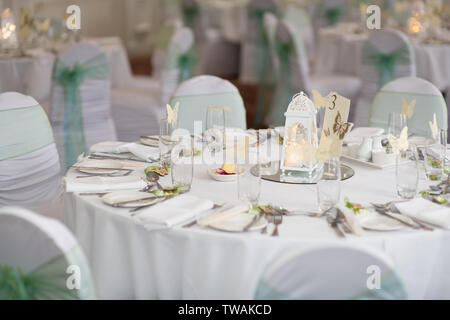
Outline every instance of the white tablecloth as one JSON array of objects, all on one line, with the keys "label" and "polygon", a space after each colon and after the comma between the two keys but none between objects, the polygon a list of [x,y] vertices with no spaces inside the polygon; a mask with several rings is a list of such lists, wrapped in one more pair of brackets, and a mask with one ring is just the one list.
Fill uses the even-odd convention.
[{"label": "white tablecloth", "polygon": [[[132,219],[127,209],[112,208],[102,203],[101,199],[95,196],[81,196],[77,194],[66,194],[67,216],[66,221],[80,242],[90,262],[100,298],[177,299],[251,299],[259,276],[267,263],[283,250],[290,248],[301,248],[310,244],[344,241],[366,244],[382,250],[394,260],[397,270],[403,278],[411,299],[450,298],[450,257],[447,252],[450,241],[450,232],[436,229],[432,232],[408,229],[392,232],[374,232],[366,231],[363,237],[349,236],[345,239],[339,238],[323,219],[300,216],[285,217],[279,229],[280,237],[276,238],[258,233],[228,233],[195,227],[189,228],[176,227],[166,230],[148,231]],[[355,176],[342,183],[341,199],[347,196],[353,201],[365,204],[369,201],[384,202],[395,198],[395,168],[377,169],[354,163],[349,163],[355,170]],[[291,209],[316,209],[316,187],[312,185],[292,185],[263,181],[260,202],[278,204]],[[203,165],[197,165],[195,169],[191,194],[218,202],[237,201],[237,187],[235,182],[227,183],[214,181],[209,178]],[[424,189],[429,185],[422,172],[420,188]]]},{"label": "white tablecloth", "polygon": [[[329,74],[333,73],[357,76],[361,76],[361,57],[362,45],[367,38],[367,34],[354,34],[342,32],[332,28],[322,29],[319,33],[319,48],[315,68],[315,73],[320,74]],[[450,44],[425,44],[413,42],[414,51],[415,53],[417,76],[425,79],[431,82],[443,91],[450,87]]]}]

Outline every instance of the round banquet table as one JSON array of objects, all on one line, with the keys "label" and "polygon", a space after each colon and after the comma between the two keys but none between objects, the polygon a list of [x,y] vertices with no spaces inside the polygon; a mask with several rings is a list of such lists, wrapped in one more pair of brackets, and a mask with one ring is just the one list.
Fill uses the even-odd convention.
[{"label": "round banquet table", "polygon": [[[66,222],[78,239],[90,262],[99,298],[106,299],[252,299],[259,276],[268,263],[284,250],[302,248],[311,244],[322,244],[346,241],[378,248],[392,258],[412,299],[450,299],[450,257],[449,253],[450,232],[436,228],[433,232],[406,228],[398,231],[385,232],[365,231],[363,236],[349,235],[345,238],[340,238],[324,219],[301,216],[286,216],[279,228],[280,237],[273,237],[259,232],[229,233],[194,226],[186,229],[181,226],[160,230],[148,230],[129,214],[128,209],[111,207],[105,204],[96,196],[81,196],[77,193],[66,193]],[[343,160],[355,170],[355,176],[342,182],[341,200],[348,196],[350,200],[364,204],[371,202],[384,202],[395,199],[395,167],[379,169]],[[316,209],[316,186],[284,184],[262,180],[260,203],[278,204],[289,209]],[[204,165],[195,165],[191,194],[219,203],[237,201],[237,182],[220,182],[209,179]],[[420,191],[429,186],[421,171]],[[143,174],[143,166],[136,169],[139,174]],[[75,175],[75,171],[69,171],[67,175]]]},{"label": "round banquet table", "polygon": [[[345,74],[360,77],[362,70],[360,62],[361,58],[362,45],[367,38],[368,34],[364,33],[359,34],[351,32],[347,24],[342,26],[326,28],[319,31],[319,45],[317,57],[315,63],[315,73],[320,74]],[[430,44],[420,43],[413,41],[413,45],[416,63],[416,73],[418,77],[428,80],[438,87],[442,92],[450,88],[450,43],[434,44]]]}]

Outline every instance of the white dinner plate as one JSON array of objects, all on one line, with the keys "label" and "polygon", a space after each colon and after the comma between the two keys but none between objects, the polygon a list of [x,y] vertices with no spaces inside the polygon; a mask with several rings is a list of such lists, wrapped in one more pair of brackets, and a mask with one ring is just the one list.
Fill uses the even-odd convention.
[{"label": "white dinner plate", "polygon": [[[252,220],[254,218],[254,214],[245,213],[241,213],[231,217],[227,219],[218,221],[210,224],[209,227],[217,230],[231,232],[242,232],[244,227],[248,225]],[[262,216],[252,227],[250,227],[248,231],[253,231],[261,229],[265,227],[268,223],[265,217]]]},{"label": "white dinner plate", "polygon": [[[113,206],[119,202],[136,200],[136,202],[131,202],[119,206],[121,207],[136,207],[145,206],[154,203],[160,199],[152,194],[152,193],[136,191],[116,191],[118,192],[113,192],[105,194],[102,198],[103,202],[109,205]],[[152,197],[151,199],[139,201],[138,199],[147,198]]]},{"label": "white dinner plate", "polygon": [[[403,229],[406,225],[392,218],[386,216],[376,215],[372,215],[370,216],[361,218],[359,221],[360,226],[365,229],[379,231],[393,231]],[[399,214],[391,213],[391,215],[403,220],[406,222],[413,224],[412,220],[409,218]]]},{"label": "white dinner plate", "polygon": [[106,168],[104,169],[82,169],[84,168],[77,169],[78,171],[89,174],[113,174],[118,172],[120,171],[113,168],[117,168],[121,169],[123,168],[123,164],[117,161],[113,160],[94,160],[88,159],[76,165],[76,166],[83,167],[89,167],[96,168],[94,167],[102,168]]},{"label": "white dinner plate", "polygon": [[228,182],[235,181],[237,178],[237,174],[227,175],[223,175],[214,173],[215,167],[214,169],[208,168],[207,171],[208,174],[212,179],[223,182]]}]

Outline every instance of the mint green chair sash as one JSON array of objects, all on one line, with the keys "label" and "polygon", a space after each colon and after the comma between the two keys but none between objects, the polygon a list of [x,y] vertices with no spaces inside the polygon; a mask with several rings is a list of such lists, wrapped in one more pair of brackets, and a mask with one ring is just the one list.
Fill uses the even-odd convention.
[{"label": "mint green chair sash", "polygon": [[294,94],[294,91],[292,85],[292,78],[290,60],[291,62],[291,56],[295,55],[295,49],[293,41],[283,42],[276,38],[275,43],[275,48],[279,63],[279,72],[277,90],[276,94],[277,98],[277,106],[278,108],[276,113],[275,122],[272,124],[276,126],[284,125],[285,120],[284,115],[285,111],[291,100]]},{"label": "mint green chair sash", "polygon": [[39,104],[33,106],[0,110],[0,162],[4,160],[10,159],[25,155],[43,148],[54,143],[53,133],[49,121],[45,112]]},{"label": "mint green chair sash", "polygon": [[80,86],[85,79],[109,79],[109,64],[106,55],[102,53],[82,63],[77,63],[72,67],[68,67],[59,60],[56,63],[53,76],[54,80],[60,84],[64,89],[65,108],[64,119],[64,140],[65,160],[66,168],[74,164],[80,154],[87,152],[84,131],[82,109],[81,98],[79,90]]},{"label": "mint green chair sash", "polygon": [[[0,300],[56,300],[95,299],[95,292],[90,273],[87,261],[80,247],[77,245],[68,252],[49,261],[38,267],[28,274],[23,273],[20,269],[15,267],[2,265],[0,267]],[[69,289],[67,286],[67,280],[71,274],[67,272],[68,265],[75,263],[80,269],[80,289]]]},{"label": "mint green chair sash", "polygon": [[393,51],[388,53],[383,53],[380,51],[372,44],[367,40],[363,46],[362,57],[363,64],[369,65],[373,65],[377,68],[379,75],[379,83],[378,88],[380,88],[387,83],[395,78],[396,65],[407,65],[412,64],[412,50],[409,45],[404,45]]},{"label": "mint green chair sash", "polygon": [[408,127],[408,134],[415,134],[419,136],[429,136],[429,127],[428,122],[433,120],[434,113],[436,113],[438,127],[447,130],[447,108],[442,95],[421,94],[405,92],[379,91],[374,100],[371,109],[369,122],[369,126],[376,127],[380,127],[386,130],[388,129],[388,117],[390,112],[395,112],[400,113],[402,108],[402,99],[403,97],[408,104],[414,99],[416,99],[413,116],[409,119],[407,119]]},{"label": "mint green chair sash", "polygon": [[194,22],[196,17],[199,13],[200,9],[199,10],[199,6],[196,1],[191,1],[193,2],[188,4],[184,2],[182,2],[181,11],[182,9],[183,20],[185,25],[191,28],[194,28]]},{"label": "mint green chair sash", "polygon": [[[352,297],[344,297],[341,299],[354,300],[404,300],[409,299],[402,282],[396,273],[390,273],[381,280],[381,285],[380,289],[376,289],[370,290],[368,289],[361,292]],[[316,299],[319,297],[291,297],[288,293],[284,293],[277,289],[266,280],[263,277],[259,282],[255,294],[255,300],[289,300],[300,299],[305,300],[312,299]]]},{"label": "mint green chair sash", "polygon": [[245,110],[242,98],[238,92],[229,92],[225,93],[218,93],[198,95],[172,96],[169,103],[173,106],[176,102],[180,102],[179,110],[178,114],[179,128],[187,129],[192,133],[194,133],[194,121],[201,121],[203,125],[202,131],[205,131],[206,127],[206,115],[208,107],[217,106],[227,107],[231,108],[231,111],[225,111],[225,123],[227,127],[234,127],[246,129],[246,125]]},{"label": "mint green chair sash", "polygon": [[343,5],[331,6],[327,6],[322,3],[321,5],[320,3],[318,10],[320,18],[321,17],[325,18],[327,22],[327,25],[332,26],[337,24],[343,17],[346,9],[345,9]]},{"label": "mint green chair sash", "polygon": [[269,12],[276,15],[277,11],[276,7],[266,8],[261,8],[249,6],[248,11],[248,18],[257,22],[255,27],[257,31],[255,47],[255,57],[254,55],[256,72],[259,85],[258,91],[256,115],[253,123],[256,125],[260,124],[264,117],[266,112],[267,106],[270,106],[270,101],[266,101],[266,93],[269,88],[269,78],[274,75],[270,51],[270,45],[268,36],[265,29],[263,19],[265,13]]},{"label": "mint green chair sash", "polygon": [[177,60],[177,64],[179,71],[179,80],[180,84],[183,81],[191,78],[193,73],[193,68],[195,64],[196,60],[196,56],[193,48],[190,48],[188,51],[179,55]]}]

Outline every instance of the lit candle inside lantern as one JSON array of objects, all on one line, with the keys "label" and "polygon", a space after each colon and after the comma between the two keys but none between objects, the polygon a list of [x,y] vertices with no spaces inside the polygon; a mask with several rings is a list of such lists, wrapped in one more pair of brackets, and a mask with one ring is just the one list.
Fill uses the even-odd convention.
[{"label": "lit candle inside lantern", "polygon": [[0,18],[1,22],[0,27],[1,34],[0,35],[1,44],[1,48],[7,50],[16,49],[18,44],[17,40],[16,31],[16,26],[14,18],[10,8],[6,8],[1,14]]}]

